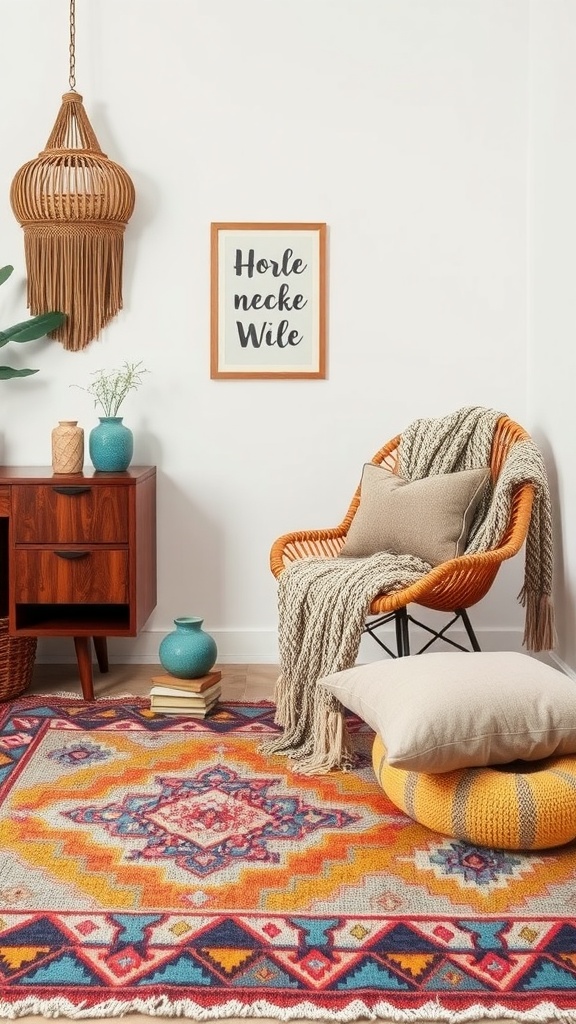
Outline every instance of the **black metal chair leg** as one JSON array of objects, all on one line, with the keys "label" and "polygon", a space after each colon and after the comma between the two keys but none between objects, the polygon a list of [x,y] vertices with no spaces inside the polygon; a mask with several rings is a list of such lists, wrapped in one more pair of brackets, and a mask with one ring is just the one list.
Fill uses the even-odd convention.
[{"label": "black metal chair leg", "polygon": [[[410,622],[429,633],[432,638],[419,649],[416,654],[425,653],[434,642],[441,641],[463,652],[467,652],[470,648],[466,647],[450,638],[446,633],[460,618],[467,633],[468,640],[473,651],[480,652],[481,648],[467,613],[465,609],[457,609],[451,619],[439,630],[434,629],[430,626],[408,614],[407,606],[365,624],[364,629],[385,651],[392,658],[409,656],[411,652],[410,635]],[[394,617],[397,654],[388,648],[376,634],[376,629],[391,620]]]},{"label": "black metal chair leg", "polygon": [[398,610],[394,613],[395,617],[396,637],[398,656],[399,658],[410,654],[409,630],[409,626],[406,606]]},{"label": "black metal chair leg", "polygon": [[403,638],[402,625],[399,611],[396,611],[394,615],[395,629],[396,636],[397,654],[399,658],[403,656]]},{"label": "black metal chair leg", "polygon": [[461,618],[465,628],[472,647],[475,652],[480,652],[481,649],[467,613],[465,609],[458,609],[457,613]]},{"label": "black metal chair leg", "polygon": [[406,608],[402,609],[403,615],[401,615],[403,639],[403,656],[410,656],[409,618]]}]

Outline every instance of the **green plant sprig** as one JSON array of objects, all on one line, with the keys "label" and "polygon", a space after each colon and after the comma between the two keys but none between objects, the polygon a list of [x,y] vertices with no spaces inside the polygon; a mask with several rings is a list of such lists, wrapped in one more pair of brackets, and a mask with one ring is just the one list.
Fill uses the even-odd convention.
[{"label": "green plant sprig", "polygon": [[[44,314],[40,314],[6,329],[0,332],[0,349],[10,342],[22,343],[39,339],[56,329],[66,320],[66,314],[59,312],[49,312]],[[19,377],[25,377],[37,373],[37,369],[24,368],[18,369],[8,366],[0,366],[0,380],[4,380]],[[10,265],[0,268],[0,286],[12,275],[14,268]]]},{"label": "green plant sprig", "polygon": [[121,368],[107,370],[101,369],[93,372],[94,379],[86,388],[79,385],[70,385],[79,388],[92,396],[95,408],[100,407],[106,417],[115,417],[129,392],[138,389],[143,383],[143,375],[149,372],[141,361],[137,363],[125,362]]}]

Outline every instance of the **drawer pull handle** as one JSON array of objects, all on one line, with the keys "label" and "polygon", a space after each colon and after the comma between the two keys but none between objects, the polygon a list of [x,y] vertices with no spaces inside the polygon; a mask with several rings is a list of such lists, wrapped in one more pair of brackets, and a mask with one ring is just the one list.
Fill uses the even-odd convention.
[{"label": "drawer pull handle", "polygon": [[88,551],[56,551],[54,552],[57,557],[69,560],[76,560],[81,559],[88,556],[91,553]]},{"label": "drawer pull handle", "polygon": [[54,486],[53,489],[56,493],[72,496],[88,492],[90,492],[91,488],[90,486]]}]

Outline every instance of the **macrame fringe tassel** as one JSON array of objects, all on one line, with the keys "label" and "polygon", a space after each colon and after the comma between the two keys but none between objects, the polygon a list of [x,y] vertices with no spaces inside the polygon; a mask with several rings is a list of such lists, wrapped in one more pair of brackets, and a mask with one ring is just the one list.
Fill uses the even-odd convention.
[{"label": "macrame fringe tassel", "polygon": [[57,310],[68,314],[63,325],[49,335],[62,342],[65,349],[76,351],[85,348],[100,332],[122,307],[123,225],[107,223],[85,225],[25,225],[25,252],[28,276],[28,305],[33,315]]},{"label": "macrame fringe tassel", "polygon": [[552,601],[550,595],[544,594],[540,595],[523,587],[518,597],[519,602],[526,609],[525,616],[525,626],[523,644],[530,651],[536,652],[552,650],[556,645],[557,641],[554,620],[554,613]]}]

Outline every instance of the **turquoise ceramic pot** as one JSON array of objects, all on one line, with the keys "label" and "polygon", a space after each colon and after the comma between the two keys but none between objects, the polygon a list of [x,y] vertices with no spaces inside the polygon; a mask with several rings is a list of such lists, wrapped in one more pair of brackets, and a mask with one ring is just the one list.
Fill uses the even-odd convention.
[{"label": "turquoise ceramic pot", "polygon": [[123,417],[99,417],[99,424],[92,429],[89,435],[89,454],[94,467],[97,471],[114,472],[125,471],[130,464],[133,454],[133,432],[123,424]]},{"label": "turquoise ceramic pot", "polygon": [[181,617],[174,619],[176,629],[161,640],[159,648],[159,658],[162,665],[167,672],[179,678],[197,678],[208,673],[215,664],[217,656],[217,645],[213,638],[202,629],[203,619],[196,617]]}]

